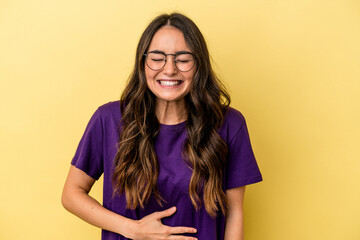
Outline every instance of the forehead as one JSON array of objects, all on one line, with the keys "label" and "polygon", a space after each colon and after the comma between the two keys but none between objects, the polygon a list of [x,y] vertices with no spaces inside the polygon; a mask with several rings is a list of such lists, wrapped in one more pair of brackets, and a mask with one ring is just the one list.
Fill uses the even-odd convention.
[{"label": "forehead", "polygon": [[186,43],[183,33],[178,29],[170,26],[165,26],[157,30],[157,31],[154,35],[149,46],[148,51],[158,50],[162,51],[166,53],[174,53],[180,51],[191,51]]}]

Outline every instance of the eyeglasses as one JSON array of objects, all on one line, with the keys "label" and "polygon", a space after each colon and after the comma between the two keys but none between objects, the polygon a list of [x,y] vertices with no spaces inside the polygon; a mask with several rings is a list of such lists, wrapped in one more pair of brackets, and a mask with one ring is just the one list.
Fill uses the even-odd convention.
[{"label": "eyeglasses", "polygon": [[167,60],[167,56],[169,55],[174,56],[174,60],[175,66],[179,71],[183,72],[187,72],[191,70],[194,67],[195,63],[195,57],[192,53],[185,51],[181,51],[174,54],[165,54],[164,52],[158,51],[152,51],[145,54],[144,53],[146,65],[151,69],[155,71],[161,70],[165,65]]}]

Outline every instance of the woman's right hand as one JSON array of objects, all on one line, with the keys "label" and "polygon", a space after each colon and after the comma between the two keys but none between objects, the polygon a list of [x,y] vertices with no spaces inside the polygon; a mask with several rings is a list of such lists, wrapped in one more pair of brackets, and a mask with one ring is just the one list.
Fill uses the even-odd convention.
[{"label": "woman's right hand", "polygon": [[158,212],[155,212],[146,216],[140,220],[135,221],[132,226],[133,232],[131,239],[138,240],[163,240],[167,239],[172,240],[197,240],[197,238],[188,236],[180,235],[178,234],[191,233],[195,233],[198,231],[194,228],[190,227],[172,227],[162,224],[161,219],[173,215],[176,211],[176,207],[173,207],[166,210]]},{"label": "woman's right hand", "polygon": [[105,208],[97,201],[88,194],[96,179],[94,179],[81,170],[71,165],[64,187],[62,197],[62,203],[66,209],[84,220],[97,227],[120,234],[130,239],[139,240],[154,240],[161,239],[184,240],[196,240],[196,238],[179,235],[185,233],[196,233],[196,229],[188,227],[171,227],[162,224],[161,219],[170,216],[176,212],[176,208],[175,207],[159,212],[153,213],[139,220],[133,220],[113,212]]}]

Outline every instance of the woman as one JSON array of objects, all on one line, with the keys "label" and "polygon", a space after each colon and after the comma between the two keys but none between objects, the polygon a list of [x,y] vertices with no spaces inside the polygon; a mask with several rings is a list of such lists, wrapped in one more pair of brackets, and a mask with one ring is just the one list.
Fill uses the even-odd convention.
[{"label": "woman", "polygon": [[[243,239],[243,202],[245,186],[263,180],[252,151],[245,121],[241,113],[229,106],[230,98],[212,71],[205,41],[201,33],[194,23],[182,14],[174,13],[170,15],[160,15],[151,22],[142,35],[137,48],[135,66],[120,101],[108,103],[98,108],[92,117],[80,142],[72,163],[63,191],[62,202],[66,209],[88,222],[103,229],[102,240],[119,239],[173,239],[230,240]],[[104,173],[103,206],[88,195],[93,183]]]}]

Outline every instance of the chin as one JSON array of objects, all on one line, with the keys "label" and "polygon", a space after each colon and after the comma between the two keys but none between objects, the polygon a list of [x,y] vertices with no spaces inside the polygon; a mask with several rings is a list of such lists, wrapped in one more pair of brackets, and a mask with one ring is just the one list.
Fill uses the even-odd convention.
[{"label": "chin", "polygon": [[185,96],[177,96],[179,97],[173,96],[157,96],[157,100],[159,101],[170,102],[176,102],[183,101],[185,100]]}]

